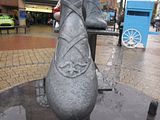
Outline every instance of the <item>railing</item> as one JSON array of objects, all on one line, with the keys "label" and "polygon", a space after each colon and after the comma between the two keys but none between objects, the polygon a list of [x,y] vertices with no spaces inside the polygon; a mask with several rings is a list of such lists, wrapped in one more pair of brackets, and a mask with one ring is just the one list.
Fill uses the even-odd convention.
[{"label": "railing", "polygon": [[11,33],[8,31],[12,30],[16,30],[15,31],[17,35],[19,33],[19,29],[25,29],[23,30],[26,35],[27,29],[27,27],[25,26],[15,26],[12,28],[0,28],[0,34],[4,34],[3,33],[2,31],[6,31],[8,35],[9,34]]}]

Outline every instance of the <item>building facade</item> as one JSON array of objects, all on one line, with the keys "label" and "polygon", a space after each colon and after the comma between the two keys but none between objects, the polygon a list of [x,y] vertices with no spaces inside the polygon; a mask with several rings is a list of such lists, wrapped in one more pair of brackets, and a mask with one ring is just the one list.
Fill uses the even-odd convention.
[{"label": "building facade", "polygon": [[105,8],[116,9],[117,7],[117,0],[100,0],[101,5],[107,7]]},{"label": "building facade", "polygon": [[0,12],[3,13],[16,14],[18,7],[18,0],[0,0]]},{"label": "building facade", "polygon": [[17,16],[19,21],[20,26],[21,25],[25,25],[26,24],[26,20],[30,19],[30,21],[36,20],[35,21],[35,23],[46,23],[48,18],[48,17],[52,16],[52,12],[53,8],[57,3],[58,0],[0,0],[0,13],[11,14],[9,15]]},{"label": "building facade", "polygon": [[59,0],[25,0],[25,11],[26,9],[27,19],[29,23],[30,21],[30,24],[48,24],[49,21],[53,19],[53,7],[56,6],[56,5],[58,1]]},{"label": "building facade", "polygon": [[156,11],[157,16],[159,16],[160,18],[160,0],[159,0],[157,6],[157,13]]},{"label": "building facade", "polygon": [[12,6],[17,7],[18,5],[18,0],[0,0],[0,6],[9,6],[14,7]]}]

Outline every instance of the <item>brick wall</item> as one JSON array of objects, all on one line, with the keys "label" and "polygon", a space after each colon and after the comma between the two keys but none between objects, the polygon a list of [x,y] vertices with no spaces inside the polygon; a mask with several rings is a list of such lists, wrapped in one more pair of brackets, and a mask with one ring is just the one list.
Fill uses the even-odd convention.
[{"label": "brick wall", "polygon": [[18,0],[0,0],[0,6],[13,6],[17,7],[18,5]]},{"label": "brick wall", "polygon": [[103,3],[107,5],[108,7],[112,8],[116,8],[117,6],[117,0],[100,0],[100,3],[104,4]]}]

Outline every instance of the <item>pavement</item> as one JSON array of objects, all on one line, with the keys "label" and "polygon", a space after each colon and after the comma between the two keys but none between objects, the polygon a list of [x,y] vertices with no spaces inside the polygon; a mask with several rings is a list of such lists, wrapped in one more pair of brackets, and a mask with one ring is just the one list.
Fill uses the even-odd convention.
[{"label": "pavement", "polygon": [[159,48],[160,42],[160,36],[158,35],[149,35],[147,48],[145,49],[128,49],[124,47],[118,47],[116,46],[118,38],[114,37],[107,37],[107,41],[105,38],[102,38],[106,36],[101,36],[99,37],[99,41],[97,44],[97,51],[96,62],[106,82],[113,86],[119,83],[126,85],[127,85],[140,91],[146,94],[147,95],[159,100],[160,100],[160,65],[159,67],[160,61],[160,52],[159,54],[160,46]]},{"label": "pavement", "polygon": [[[142,96],[148,96],[149,100],[154,99],[159,101],[160,99],[160,51],[160,35],[149,35],[147,47],[146,49],[128,49],[122,46],[122,47],[117,46],[118,37],[110,36],[98,36],[97,44],[96,49],[96,59],[95,63],[96,63],[101,73],[102,86],[107,86],[111,87],[115,90],[118,85],[124,86],[125,91],[123,93],[127,92],[126,86],[133,90],[145,94]],[[40,80],[44,78],[47,75],[51,60],[53,57],[55,49],[58,34],[54,33],[51,26],[34,26],[27,29],[27,34],[16,34],[12,31],[10,35],[4,34],[0,35],[0,93],[4,93],[5,91],[10,90],[16,86],[20,85],[23,83],[27,83],[31,81]],[[115,120],[120,120],[118,116]],[[141,100],[145,99],[145,97],[142,97]]]},{"label": "pavement", "polygon": [[10,35],[3,33],[0,37],[0,92],[4,91],[8,89],[26,82],[34,80],[41,79],[45,77],[48,71],[49,66],[52,58],[53,57],[56,44],[56,36],[57,35],[52,32],[52,27],[50,26],[34,26],[32,27],[27,29],[27,34],[15,34],[14,31],[10,31]]},{"label": "pavement", "polygon": [[[97,101],[93,110],[90,116],[90,120],[159,120],[160,118],[160,107],[157,108],[156,116],[154,116],[150,114],[148,114],[149,107],[151,102],[153,98],[148,96],[137,90],[126,85],[118,84],[115,86],[113,91],[109,91],[98,94]],[[24,84],[22,84],[5,91],[0,94],[0,120],[60,120],[56,115],[49,105],[44,91],[43,80],[39,80],[35,81],[27,82]]]},{"label": "pavement", "polygon": [[[115,82],[119,82],[123,84],[126,84],[143,92],[148,95],[160,100],[160,74],[159,76],[160,69],[159,62],[160,56],[160,35],[149,35],[147,49],[128,49],[124,47],[118,47],[117,45],[118,37],[110,36],[98,36],[97,44],[96,49],[96,61],[95,61],[104,77],[107,82],[109,81],[109,84],[115,84]],[[51,60],[54,54],[58,34],[53,32],[52,26],[45,26],[41,25],[39,26],[33,26],[27,29],[27,34],[16,34],[12,32],[8,35],[4,33],[0,37],[0,92],[8,89],[25,82],[34,80],[41,79],[46,76],[50,65]]]}]

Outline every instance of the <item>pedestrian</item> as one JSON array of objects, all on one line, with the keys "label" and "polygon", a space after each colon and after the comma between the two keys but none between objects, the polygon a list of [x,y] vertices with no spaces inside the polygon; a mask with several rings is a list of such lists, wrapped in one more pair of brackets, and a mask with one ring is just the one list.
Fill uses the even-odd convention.
[{"label": "pedestrian", "polygon": [[118,18],[118,25],[119,29],[121,25],[122,27],[124,20],[124,11],[122,11]]},{"label": "pedestrian", "polygon": [[59,0],[57,4],[54,8],[53,10],[55,22],[53,24],[54,28],[54,32],[58,32],[59,30],[60,16],[61,3],[60,2],[62,1]]},{"label": "pedestrian", "polygon": [[56,19],[59,23],[60,19],[60,11],[61,5],[60,0],[59,0],[57,4],[54,8],[55,9],[53,9],[55,21]]}]

